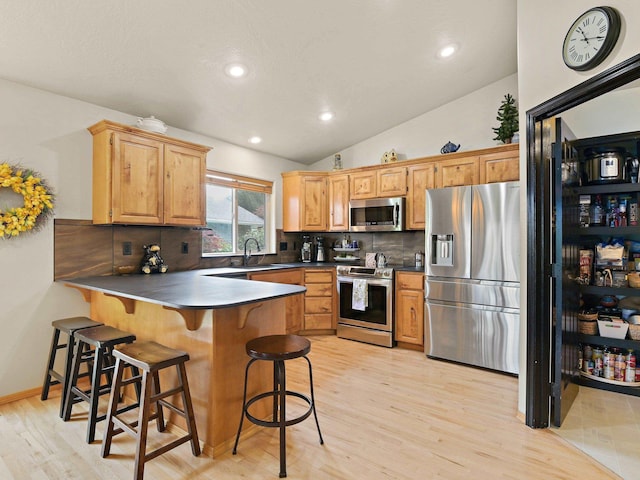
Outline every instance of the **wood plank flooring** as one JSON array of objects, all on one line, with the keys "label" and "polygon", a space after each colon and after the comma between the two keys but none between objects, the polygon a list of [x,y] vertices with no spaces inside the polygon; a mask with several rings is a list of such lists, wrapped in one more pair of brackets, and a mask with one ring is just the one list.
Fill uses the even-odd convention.
[{"label": "wood plank flooring", "polygon": [[[428,359],[421,352],[372,346],[330,336],[310,337],[317,408],[325,445],[319,445],[317,432],[312,418],[287,429],[287,478],[302,479],[568,479],[584,478],[615,479],[620,478],[550,431],[529,429],[517,417],[517,380],[513,377]],[[44,402],[35,397],[0,406],[0,480],[97,479],[133,479],[133,440],[122,434],[114,438],[111,455],[104,460],[100,456],[103,422],[98,424],[97,439],[92,445],[85,444],[86,417],[83,405],[75,405],[72,421],[64,423],[57,415],[59,397],[52,397]],[[237,456],[228,452],[215,458],[193,457],[189,445],[183,445],[147,463],[144,478],[157,480],[198,479],[266,479],[278,477],[278,434],[276,429],[261,429],[257,434],[240,441]],[[286,363],[289,389],[304,391],[307,385],[306,363],[297,360]],[[151,449],[159,435],[156,431],[151,439]]]}]

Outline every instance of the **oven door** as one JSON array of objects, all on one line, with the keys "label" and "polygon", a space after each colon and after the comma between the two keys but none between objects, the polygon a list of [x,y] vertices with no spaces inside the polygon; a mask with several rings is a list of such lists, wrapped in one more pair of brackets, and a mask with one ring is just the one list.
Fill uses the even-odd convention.
[{"label": "oven door", "polygon": [[393,325],[393,296],[392,281],[387,279],[367,278],[368,302],[364,311],[358,310],[352,308],[353,285],[353,277],[337,277],[339,296],[339,323],[391,332]]}]

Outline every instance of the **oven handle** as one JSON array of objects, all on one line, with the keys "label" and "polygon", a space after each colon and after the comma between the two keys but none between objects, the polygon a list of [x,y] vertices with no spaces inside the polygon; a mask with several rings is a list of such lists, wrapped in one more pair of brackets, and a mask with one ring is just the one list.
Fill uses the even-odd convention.
[{"label": "oven handle", "polygon": [[337,276],[337,284],[344,283],[353,283],[353,278],[365,278],[368,285],[382,286],[391,288],[392,284],[392,279],[383,279],[372,277],[365,277],[351,276],[347,277]]}]

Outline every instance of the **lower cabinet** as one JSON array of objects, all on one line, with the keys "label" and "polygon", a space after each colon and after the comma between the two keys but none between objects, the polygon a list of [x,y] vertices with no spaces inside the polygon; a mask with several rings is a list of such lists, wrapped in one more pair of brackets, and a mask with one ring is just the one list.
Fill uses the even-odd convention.
[{"label": "lower cabinet", "polygon": [[424,345],[424,275],[420,272],[405,272],[397,271],[395,281],[396,288],[395,297],[395,320],[396,324],[395,333],[395,340],[400,344],[404,343],[413,346],[417,349]]},{"label": "lower cabinet", "polygon": [[304,324],[303,329],[306,334],[313,333],[332,333],[336,330],[337,316],[337,306],[336,273],[335,268],[309,268],[304,270],[304,284],[307,289],[304,298]]},{"label": "lower cabinet", "polygon": [[[274,271],[257,272],[249,273],[247,277],[250,280],[287,284],[304,285],[305,277],[304,270],[300,268],[290,269]],[[293,295],[286,297],[286,333],[291,334],[298,334],[303,328],[303,318],[305,306],[305,299],[303,295]]]}]

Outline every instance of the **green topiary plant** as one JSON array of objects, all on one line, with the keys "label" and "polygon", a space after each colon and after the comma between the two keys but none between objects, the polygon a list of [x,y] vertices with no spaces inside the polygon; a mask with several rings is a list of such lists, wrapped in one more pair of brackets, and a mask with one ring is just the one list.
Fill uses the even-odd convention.
[{"label": "green topiary plant", "polygon": [[496,119],[501,122],[499,127],[492,129],[496,135],[493,140],[498,140],[504,143],[511,143],[511,139],[515,133],[519,131],[519,117],[518,110],[515,99],[510,94],[506,94],[498,110],[498,115]]}]

